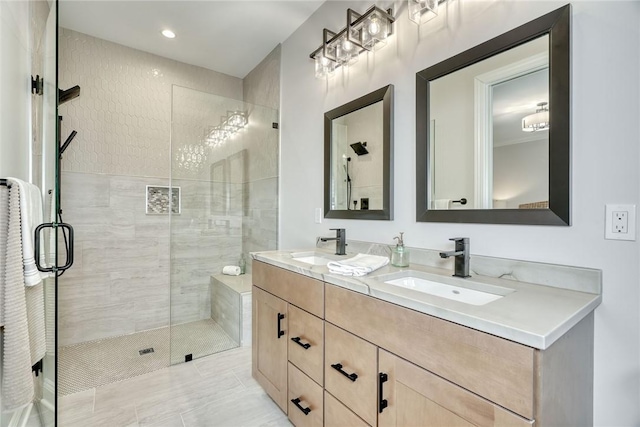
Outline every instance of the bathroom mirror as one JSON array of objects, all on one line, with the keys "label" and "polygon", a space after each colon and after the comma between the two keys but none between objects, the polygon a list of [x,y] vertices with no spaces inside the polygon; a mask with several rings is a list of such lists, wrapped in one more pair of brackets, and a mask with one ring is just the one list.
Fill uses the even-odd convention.
[{"label": "bathroom mirror", "polygon": [[392,219],[393,209],[392,185],[393,167],[392,155],[393,151],[393,85],[389,85],[325,113],[324,120],[324,192],[325,218],[388,220]]},{"label": "bathroom mirror", "polygon": [[428,222],[570,225],[570,4],[504,34],[417,73],[416,80],[416,192],[417,221]]}]

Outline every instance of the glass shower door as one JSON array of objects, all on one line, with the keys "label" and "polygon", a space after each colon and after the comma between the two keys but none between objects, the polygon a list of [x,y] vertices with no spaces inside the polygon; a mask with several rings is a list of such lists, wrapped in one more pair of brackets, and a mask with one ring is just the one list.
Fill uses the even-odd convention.
[{"label": "glass shower door", "polygon": [[171,364],[180,363],[243,345],[250,345],[249,324],[243,326],[243,307],[250,298],[251,276],[222,276],[224,266],[239,266],[241,257],[249,265],[248,251],[275,249],[276,231],[278,135],[277,110],[174,85],[172,93],[172,119],[171,136],[172,158],[171,177],[172,197],[170,245]]}]

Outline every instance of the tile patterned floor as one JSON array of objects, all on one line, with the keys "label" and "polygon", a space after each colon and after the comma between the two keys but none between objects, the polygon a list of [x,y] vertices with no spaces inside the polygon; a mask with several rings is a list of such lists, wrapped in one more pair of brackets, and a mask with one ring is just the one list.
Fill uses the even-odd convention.
[{"label": "tile patterned floor", "polygon": [[189,363],[180,364],[118,382],[60,397],[58,401],[58,427],[64,427],[221,427],[259,426],[270,427],[291,426],[285,415],[265,393],[251,376],[251,347],[241,347],[202,358]]},{"label": "tile patterned floor", "polygon": [[[194,359],[207,355],[230,349],[239,346],[222,329],[218,324],[210,319],[148,331],[128,335],[63,347],[59,348],[58,365],[58,392],[61,396],[86,390],[158,370],[169,366],[169,360],[173,364],[184,362],[186,354],[192,354]],[[139,350],[153,347],[153,353],[140,355]]]}]

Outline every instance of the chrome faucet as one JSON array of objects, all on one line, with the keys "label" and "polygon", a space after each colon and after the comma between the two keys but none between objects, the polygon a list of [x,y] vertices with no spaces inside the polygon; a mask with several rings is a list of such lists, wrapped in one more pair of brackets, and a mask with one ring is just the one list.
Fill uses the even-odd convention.
[{"label": "chrome faucet", "polygon": [[325,242],[335,240],[336,242],[336,255],[346,255],[346,230],[343,228],[329,229],[336,231],[336,237],[320,237],[319,240]]},{"label": "chrome faucet", "polygon": [[440,257],[443,258],[455,257],[454,266],[454,272],[453,276],[465,278],[470,277],[469,272],[469,261],[470,257],[469,252],[469,238],[452,238],[448,240],[455,241],[455,250],[447,252],[440,252]]}]

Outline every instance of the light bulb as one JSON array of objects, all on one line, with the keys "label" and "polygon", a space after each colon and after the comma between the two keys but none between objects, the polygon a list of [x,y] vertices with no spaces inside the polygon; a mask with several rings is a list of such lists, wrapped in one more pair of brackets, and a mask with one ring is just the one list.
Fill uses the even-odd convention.
[{"label": "light bulb", "polygon": [[381,28],[380,22],[378,17],[375,14],[371,19],[371,20],[368,26],[368,31],[371,35],[375,35],[379,33]]},{"label": "light bulb", "polygon": [[345,39],[342,46],[345,51],[351,51],[353,48],[353,43]]}]

